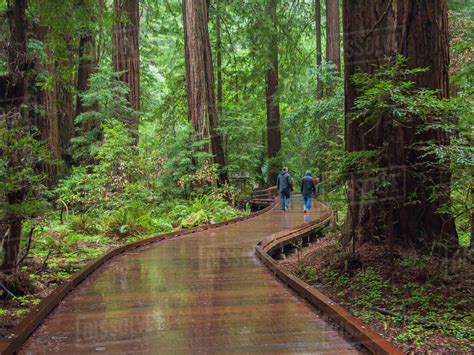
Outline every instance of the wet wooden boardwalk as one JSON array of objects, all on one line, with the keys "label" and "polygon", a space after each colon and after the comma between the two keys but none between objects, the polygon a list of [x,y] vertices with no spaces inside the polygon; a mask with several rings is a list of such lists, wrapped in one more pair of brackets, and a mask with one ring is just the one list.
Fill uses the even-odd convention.
[{"label": "wet wooden boardwalk", "polygon": [[164,241],[143,250],[139,250],[117,257],[97,271],[66,298],[23,346],[22,353],[63,353],[134,353],[174,354],[193,353],[289,353],[348,354],[357,353],[354,347],[329,325],[320,319],[311,307],[282,284],[258,261],[254,253],[255,244],[263,237],[320,218],[322,205],[316,205],[311,215],[305,218],[301,210],[299,197],[294,197],[290,211],[285,215],[277,208],[255,218],[220,228]]}]

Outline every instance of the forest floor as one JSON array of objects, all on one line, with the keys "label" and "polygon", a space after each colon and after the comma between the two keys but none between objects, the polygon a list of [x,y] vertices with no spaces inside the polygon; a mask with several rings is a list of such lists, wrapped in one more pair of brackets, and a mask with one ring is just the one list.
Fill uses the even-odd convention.
[{"label": "forest floor", "polygon": [[[143,211],[128,208],[124,211],[119,211],[107,217],[101,213],[94,215],[81,214],[65,216],[63,222],[57,213],[31,221],[25,225],[24,236],[28,235],[31,227],[35,226],[30,250],[16,273],[10,277],[0,273],[0,338],[9,334],[20,320],[63,282],[89,262],[105,253],[122,245],[174,230],[212,223],[247,215],[251,210],[232,208],[224,201],[218,199],[212,200],[202,198],[191,201],[180,201],[166,213],[157,211],[156,216],[148,215],[144,218]],[[22,244],[27,245],[27,240],[23,240]]]},{"label": "forest floor", "polygon": [[393,262],[388,252],[383,246],[366,244],[359,247],[354,257],[336,242],[335,234],[328,234],[327,237],[307,248],[301,249],[298,255],[294,254],[279,263],[347,309],[377,332],[400,347],[404,352],[461,353],[472,353],[474,349],[474,264],[472,257],[465,256],[451,259],[419,254],[399,247],[395,248]]},{"label": "forest floor", "polygon": [[62,248],[52,249],[44,255],[37,245],[33,245],[28,258],[23,262],[19,271],[11,276],[0,274],[1,289],[0,310],[0,337],[4,337],[10,333],[16,325],[26,314],[73,274],[90,261],[110,250],[127,243],[128,239],[118,239],[114,240],[99,235],[92,238],[77,243],[68,241],[63,243]]}]

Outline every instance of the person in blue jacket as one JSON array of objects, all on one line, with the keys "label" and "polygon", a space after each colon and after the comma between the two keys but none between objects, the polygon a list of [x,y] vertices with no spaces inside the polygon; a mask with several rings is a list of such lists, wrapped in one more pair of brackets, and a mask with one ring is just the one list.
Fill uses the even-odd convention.
[{"label": "person in blue jacket", "polygon": [[289,208],[290,198],[293,185],[293,181],[291,177],[288,172],[288,168],[284,167],[278,176],[277,180],[277,184],[278,190],[280,194],[280,200],[281,208],[285,213]]},{"label": "person in blue jacket", "polygon": [[312,194],[316,191],[316,187],[312,176],[310,171],[306,171],[305,176],[302,178],[301,183],[301,190],[303,201],[303,205],[304,213],[310,212],[312,207]]}]

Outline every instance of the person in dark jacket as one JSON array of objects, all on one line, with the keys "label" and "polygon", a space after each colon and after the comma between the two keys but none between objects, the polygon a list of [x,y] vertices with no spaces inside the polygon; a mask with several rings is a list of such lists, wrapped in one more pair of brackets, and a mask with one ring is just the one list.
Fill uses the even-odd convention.
[{"label": "person in dark jacket", "polygon": [[304,213],[310,212],[312,207],[312,194],[316,191],[316,187],[310,171],[307,171],[304,177],[302,178],[301,183],[301,190],[303,201],[303,205]]},{"label": "person in dark jacket", "polygon": [[277,181],[277,186],[280,193],[280,198],[281,208],[285,213],[289,209],[290,197],[291,196],[292,184],[293,184],[292,179],[288,172],[288,168],[284,167],[278,176]]}]

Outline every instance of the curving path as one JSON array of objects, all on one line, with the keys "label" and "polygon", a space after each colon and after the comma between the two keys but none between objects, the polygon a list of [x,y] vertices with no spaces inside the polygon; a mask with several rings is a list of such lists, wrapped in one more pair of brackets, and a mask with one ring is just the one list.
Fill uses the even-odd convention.
[{"label": "curving path", "polygon": [[276,232],[295,227],[309,220],[318,219],[324,206],[317,204],[306,221],[301,210],[299,196],[294,196],[289,213],[284,214],[277,208],[252,219],[215,229],[164,241],[142,250],[133,251],[117,257],[97,271],[64,300],[23,346],[22,353],[60,353],[64,354],[105,352],[114,353],[154,353],[159,354],[257,352],[285,353],[350,354],[357,352],[355,348],[328,324],[321,320],[308,303],[299,298],[275,278],[257,259],[254,253],[255,244],[264,237]]}]

